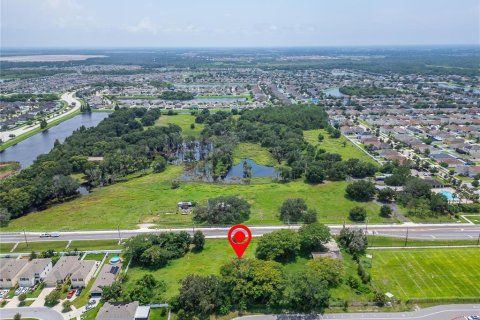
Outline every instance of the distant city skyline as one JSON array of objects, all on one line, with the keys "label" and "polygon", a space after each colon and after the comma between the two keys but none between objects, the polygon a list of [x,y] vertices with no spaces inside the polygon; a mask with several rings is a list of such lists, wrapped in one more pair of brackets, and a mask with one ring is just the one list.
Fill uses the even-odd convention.
[{"label": "distant city skyline", "polygon": [[179,0],[174,2],[147,0],[128,1],[62,0],[1,0],[1,47],[70,47],[75,48],[90,47],[318,47],[341,46],[391,46],[414,45],[480,45],[480,0],[446,0],[344,0],[337,1],[287,0],[244,0],[236,2],[223,0],[211,0],[197,1]]}]

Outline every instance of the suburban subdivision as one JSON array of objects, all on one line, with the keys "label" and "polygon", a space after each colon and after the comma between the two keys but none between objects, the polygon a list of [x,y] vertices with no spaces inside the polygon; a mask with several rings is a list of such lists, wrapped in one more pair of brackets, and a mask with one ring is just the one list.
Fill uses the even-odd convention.
[{"label": "suburban subdivision", "polygon": [[[211,40],[210,33],[199,27],[173,27],[144,18],[137,26],[118,27],[96,16],[105,7],[97,3],[41,1],[35,4],[23,0],[0,3],[9,18],[2,20],[2,33],[7,34],[0,53],[0,319],[72,320],[307,319],[480,319],[480,43],[459,44],[444,34],[446,45],[398,43],[373,46],[308,42],[297,45],[297,36],[316,32],[301,24],[281,29],[288,41],[272,47],[255,43],[254,38],[278,32],[275,26],[255,25],[246,44],[233,45],[219,28],[227,23],[222,18],[212,19],[218,39],[206,46],[194,44],[199,35]],[[42,25],[43,16],[24,23],[50,29],[51,36],[42,35],[43,47],[16,27],[11,18],[30,5],[53,17]],[[159,4],[141,0],[110,9],[117,13],[157,10]],[[298,7],[287,1],[277,5],[275,20]],[[171,32],[180,38],[195,34],[189,41],[175,43],[167,34]],[[242,42],[243,33],[232,27],[229,32]],[[192,8],[182,8],[194,20],[198,18]],[[75,45],[65,39],[60,28],[76,40]],[[165,5],[162,10],[180,9],[178,4]],[[144,31],[156,40],[142,41]],[[115,42],[120,34],[130,43]],[[387,12],[391,7],[386,3],[377,4]],[[119,35],[104,36],[117,27]],[[327,4],[309,4],[319,9]]]}]

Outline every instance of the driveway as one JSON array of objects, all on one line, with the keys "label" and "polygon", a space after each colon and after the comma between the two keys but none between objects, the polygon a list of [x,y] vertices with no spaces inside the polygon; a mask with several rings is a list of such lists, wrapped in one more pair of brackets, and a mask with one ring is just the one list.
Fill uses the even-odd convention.
[{"label": "driveway", "polygon": [[44,288],[37,298],[36,299],[32,304],[31,307],[44,307],[45,299],[48,294],[52,292],[55,288],[55,287]]},{"label": "driveway", "polygon": [[43,320],[62,320],[64,319],[62,315],[56,311],[45,307],[33,307],[29,307],[13,308],[7,308],[9,309],[4,308],[0,309],[0,319],[9,319],[7,318],[13,319],[16,313],[20,313],[23,318],[33,318]]}]

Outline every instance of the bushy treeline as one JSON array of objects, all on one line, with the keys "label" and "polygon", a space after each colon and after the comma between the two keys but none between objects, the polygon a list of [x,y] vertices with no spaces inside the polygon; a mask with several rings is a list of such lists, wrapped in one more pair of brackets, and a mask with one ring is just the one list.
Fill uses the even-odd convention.
[{"label": "bushy treeline", "polygon": [[6,95],[0,95],[0,101],[3,102],[8,102],[25,101],[29,100],[36,101],[55,101],[60,99],[59,95],[54,93],[42,94],[17,93],[16,94]]},{"label": "bushy treeline", "polygon": [[371,87],[346,86],[344,87],[339,88],[339,91],[343,94],[353,96],[362,96],[366,97],[379,96],[395,96],[399,95],[400,92],[398,90],[389,88]]},{"label": "bushy treeline", "polygon": [[[120,109],[113,113],[96,127],[88,128],[82,127],[76,131],[61,144],[57,141],[54,147],[48,154],[40,155],[32,165],[19,173],[0,182],[0,206],[6,208],[13,218],[17,217],[28,212],[32,208],[42,208],[53,201],[63,201],[76,195],[79,185],[70,175],[76,173],[84,173],[91,186],[99,186],[114,183],[121,177],[148,168],[161,157],[170,158],[181,147],[182,143],[181,131],[180,127],[173,125],[145,130],[140,122],[135,118],[142,118],[153,113],[142,108],[135,109]],[[88,156],[103,157],[103,161],[88,161]]]},{"label": "bushy treeline", "polygon": [[184,91],[163,91],[159,96],[160,99],[169,100],[191,100],[195,97],[194,96],[192,93]]}]

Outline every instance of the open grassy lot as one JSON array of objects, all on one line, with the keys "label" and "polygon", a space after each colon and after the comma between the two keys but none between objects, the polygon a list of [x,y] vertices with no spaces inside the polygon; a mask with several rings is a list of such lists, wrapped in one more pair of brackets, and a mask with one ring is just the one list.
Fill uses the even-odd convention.
[{"label": "open grassy lot", "polygon": [[[182,114],[174,115],[170,116],[161,114],[163,115],[156,121],[156,126],[168,126],[169,123],[176,124],[180,126],[182,130],[182,136],[191,136],[198,137],[203,129],[205,125],[195,123],[195,117],[189,114]],[[195,128],[193,129],[190,127],[193,122],[195,124]]]},{"label": "open grassy lot", "polygon": [[63,204],[56,205],[46,210],[30,214],[11,221],[7,228],[2,228],[2,231],[35,230],[92,230],[121,228],[126,229],[135,229],[139,223],[157,223],[159,227],[182,226],[192,226],[191,215],[175,214],[177,201],[190,201],[205,202],[208,198],[224,195],[237,195],[245,198],[251,205],[252,214],[246,224],[253,225],[282,224],[278,217],[278,210],[286,198],[304,198],[308,206],[317,209],[319,221],[323,223],[344,223],[350,209],[356,206],[366,207],[370,223],[388,222],[392,220],[379,217],[379,206],[374,203],[361,203],[345,199],[344,194],[348,181],[330,182],[318,185],[309,185],[300,180],[284,184],[269,182],[265,179],[253,180],[251,185],[219,184],[196,182],[182,183],[179,189],[171,189],[171,181],[181,174],[182,168],[178,166],[169,166],[165,172],[158,174],[152,174],[125,182],[106,187],[96,189],[90,194]]},{"label": "open grassy lot", "polygon": [[454,299],[459,298],[480,298],[480,268],[478,268],[478,258],[480,254],[480,248],[453,249],[421,249],[399,250],[387,250],[369,251],[373,256],[371,273],[373,283],[385,292],[390,292],[401,299],[424,298]]},{"label": "open grassy lot", "polygon": [[278,165],[278,163],[267,149],[260,146],[260,145],[252,143],[239,143],[235,148],[233,153],[234,159],[234,163],[235,165],[240,163],[242,159],[250,159],[254,161],[259,165],[272,166]]},{"label": "open grassy lot", "polygon": [[[226,239],[222,240],[207,240],[203,251],[196,253],[189,252],[182,258],[170,261],[166,267],[153,271],[137,267],[130,267],[128,272],[127,283],[124,285],[127,291],[133,287],[136,280],[140,279],[145,273],[150,273],[158,280],[163,280],[167,285],[167,290],[164,298],[170,298],[178,294],[178,290],[180,286],[179,281],[190,274],[198,274],[202,275],[219,274],[220,268],[223,264],[232,259],[237,259],[235,254],[229,243]],[[256,245],[256,240],[254,237],[243,257],[254,257]]]},{"label": "open grassy lot", "polygon": [[[318,145],[323,149],[325,149],[327,152],[340,154],[343,160],[346,160],[354,158],[358,159],[375,164],[379,164],[361,150],[360,150],[355,146],[347,139],[343,136],[337,139],[330,138],[329,134],[325,130],[321,129],[317,129],[315,130],[310,130],[304,131],[304,137],[306,141],[315,146]],[[319,133],[323,134],[324,138],[323,142],[319,143],[318,138]],[[345,147],[343,144],[345,141]]]},{"label": "open grassy lot", "polygon": [[393,247],[414,246],[448,246],[471,245],[477,245],[477,239],[463,240],[439,240],[417,239],[408,239],[406,243],[404,238],[398,237],[376,236],[368,236],[368,243],[370,247]]}]

